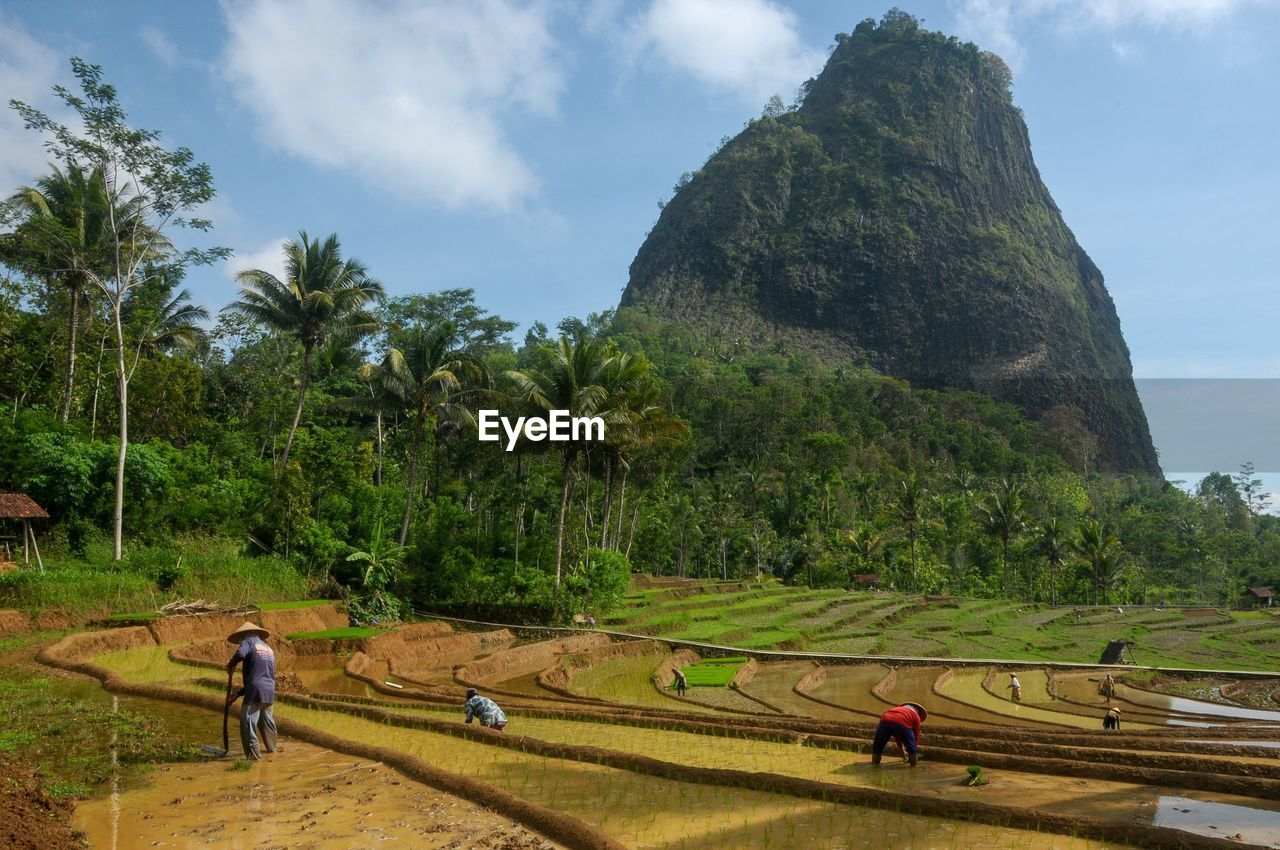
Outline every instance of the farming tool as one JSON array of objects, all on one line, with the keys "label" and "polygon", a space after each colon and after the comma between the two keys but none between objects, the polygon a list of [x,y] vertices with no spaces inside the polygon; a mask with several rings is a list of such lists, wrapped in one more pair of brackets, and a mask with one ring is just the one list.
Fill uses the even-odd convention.
[{"label": "farming tool", "polygon": [[218,757],[225,757],[229,752],[229,712],[231,704],[230,698],[232,694],[234,671],[228,671],[228,678],[226,692],[227,699],[224,703],[223,734],[223,748],[219,749],[209,745],[202,745],[202,751]]}]

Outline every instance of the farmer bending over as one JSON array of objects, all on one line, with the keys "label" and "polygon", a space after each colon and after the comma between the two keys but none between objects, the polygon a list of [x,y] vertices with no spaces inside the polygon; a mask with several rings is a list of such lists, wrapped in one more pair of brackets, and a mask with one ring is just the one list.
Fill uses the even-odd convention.
[{"label": "farmer bending over", "polygon": [[1116,707],[1111,707],[1103,718],[1103,726],[1104,730],[1108,730],[1119,731],[1120,727],[1120,717],[1121,709]]},{"label": "farmer bending over", "polygon": [[277,752],[277,731],[272,712],[274,698],[275,672],[275,660],[273,651],[265,641],[270,633],[250,622],[246,622],[228,637],[229,642],[239,646],[226,666],[230,674],[243,661],[242,688],[227,697],[228,706],[241,696],[246,698],[240,712],[240,727],[242,743],[246,757],[255,760],[262,758],[258,748],[258,734],[267,753]]},{"label": "farmer bending over", "polygon": [[882,714],[874,735],[872,750],[872,766],[880,765],[883,752],[891,738],[895,740],[906,755],[910,765],[914,767],[917,763],[919,750],[918,743],[921,733],[921,725],[927,717],[927,710],[919,703],[908,703],[890,709]]},{"label": "farmer bending over", "polygon": [[490,699],[479,695],[475,688],[469,688],[466,693],[467,699],[465,706],[465,723],[471,724],[473,717],[477,718],[482,726],[499,730],[504,729],[507,724],[507,718],[498,705]]},{"label": "farmer bending over", "polygon": [[687,680],[685,674],[678,668],[673,668],[674,680],[674,685],[676,689],[677,695],[682,696],[685,694],[687,687]]}]

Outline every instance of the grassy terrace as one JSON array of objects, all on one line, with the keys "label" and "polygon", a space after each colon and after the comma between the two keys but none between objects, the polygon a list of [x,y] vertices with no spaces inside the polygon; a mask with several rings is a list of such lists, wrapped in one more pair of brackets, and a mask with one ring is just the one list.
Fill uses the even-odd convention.
[{"label": "grassy terrace", "polygon": [[373,626],[347,626],[317,631],[288,634],[284,636],[289,640],[351,639],[359,639],[372,637],[385,631],[387,627]]},{"label": "grassy terrace", "polygon": [[1276,670],[1280,665],[1280,612],[1135,608],[1051,606],[1001,600],[956,598],[931,602],[920,596],[762,585],[704,583],[691,588],[634,590],[626,596],[623,608],[605,621],[605,627],[647,635],[751,648],[875,655],[996,658],[1047,661],[1096,662],[1108,639],[1135,640],[1133,651],[1139,664],[1177,667]]}]

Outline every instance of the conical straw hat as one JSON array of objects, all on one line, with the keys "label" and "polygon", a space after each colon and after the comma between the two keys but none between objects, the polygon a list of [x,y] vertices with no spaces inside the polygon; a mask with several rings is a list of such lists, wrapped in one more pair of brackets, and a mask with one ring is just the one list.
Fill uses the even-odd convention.
[{"label": "conical straw hat", "polygon": [[228,636],[227,641],[233,644],[237,644],[250,634],[256,634],[264,640],[269,637],[269,631],[249,621],[248,620]]},{"label": "conical straw hat", "polygon": [[909,702],[904,704],[916,710],[920,716],[922,721],[927,719],[927,710],[920,703]]}]

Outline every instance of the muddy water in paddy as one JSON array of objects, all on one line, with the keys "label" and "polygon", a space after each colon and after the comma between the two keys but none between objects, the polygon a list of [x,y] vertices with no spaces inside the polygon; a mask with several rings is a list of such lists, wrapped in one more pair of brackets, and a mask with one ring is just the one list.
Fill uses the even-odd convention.
[{"label": "muddy water in paddy", "polygon": [[[1064,701],[1058,701],[1059,710],[1072,711],[1071,703],[1094,707],[1099,717],[1105,712],[1108,704],[1105,698],[1097,693],[1102,676],[1095,672],[1074,674],[1056,674],[1057,689]],[[1123,700],[1117,691],[1117,697],[1112,704],[1120,706],[1126,718],[1167,726],[1206,727],[1216,725],[1221,725],[1222,721],[1209,717],[1177,711],[1171,711],[1166,708],[1140,704]]]},{"label": "muddy water in paddy", "polygon": [[1254,721],[1270,724],[1280,725],[1280,711],[1272,711],[1215,703],[1168,695],[1140,689],[1117,683],[1116,690],[1117,697],[1136,704],[1171,711],[1220,718],[1225,722]]},{"label": "muddy water in paddy", "polygon": [[265,758],[246,771],[231,770],[229,761],[161,766],[118,794],[78,805],[73,825],[87,834],[91,847],[106,850],[140,847],[196,848],[306,847],[321,850],[369,846],[393,840],[410,847],[489,846],[522,850],[557,846],[493,813],[465,801],[412,782],[379,765],[290,740],[283,752]]},{"label": "muddy water in paddy", "polygon": [[[910,701],[921,703],[930,711],[929,726],[935,728],[941,726],[974,726],[993,722],[993,714],[960,702],[942,698],[933,692],[933,686],[938,677],[947,671],[945,667],[934,666],[930,667],[901,667],[897,669],[896,683],[885,695],[885,699],[897,705]],[[1030,727],[1036,725],[1031,722],[1017,719],[1000,720],[1018,727]]]},{"label": "muddy water in paddy", "polygon": [[[351,739],[394,746],[454,772],[465,773],[598,826],[628,845],[638,847],[1100,847],[1104,845],[1045,835],[810,801],[770,792],[723,788],[662,779],[596,765],[542,757],[424,731],[399,729],[330,712],[281,704],[276,713]],[[519,716],[517,708],[507,733],[557,743],[584,744],[696,767],[758,771],[861,787],[876,787],[924,797],[941,797],[1140,823],[1154,823],[1170,797],[1192,800],[1191,816],[1199,831],[1216,824],[1217,812],[1231,811],[1264,829],[1280,816],[1273,805],[1254,799],[1035,773],[991,770],[992,784],[976,790],[962,787],[963,766],[928,762],[928,729],[924,761],[915,771],[896,764],[873,771],[857,753],[663,730]],[[211,673],[169,662],[164,648],[147,648],[100,657],[132,681],[168,681],[177,685]],[[869,692],[889,669],[871,664],[862,668],[830,667],[827,693],[864,708],[865,714],[839,711],[840,719],[869,720],[886,706]],[[1000,705],[990,710],[969,706],[992,724],[1031,724],[1034,709],[1058,720],[1071,715],[1028,703],[1017,706],[981,690],[982,667],[955,696],[968,700],[971,687]],[[889,699],[925,701],[931,707],[951,702],[931,694],[932,679],[942,668],[901,668]],[[810,664],[764,664],[748,691],[760,684],[786,694]],[[378,696],[393,710],[407,715],[459,722],[462,711],[415,706]],[[655,659],[639,657],[630,671],[667,710],[680,704],[656,694],[648,680]],[[596,677],[604,690],[616,692],[615,671],[602,665],[574,673]],[[340,660],[328,659],[331,668],[310,671],[314,675],[338,675]],[[1040,693],[1024,675],[1025,694]],[[1026,710],[1017,717],[998,714],[1011,708]],[[368,672],[385,677],[385,663]],[[1097,718],[1075,716],[1092,728]]]},{"label": "muddy water in paddy", "polygon": [[888,667],[879,664],[858,667],[832,666],[826,667],[826,679],[821,685],[809,692],[813,696],[866,716],[878,717],[888,706],[871,694],[871,688],[882,680],[889,671]]},{"label": "muddy water in paddy", "polygon": [[716,713],[713,709],[692,702],[669,698],[656,690],[652,677],[657,666],[665,656],[656,654],[606,659],[586,669],[575,670],[570,678],[569,689],[576,694],[610,700],[644,708],[666,711],[687,711],[699,713]]},{"label": "muddy water in paddy", "polygon": [[[532,755],[418,730],[389,729],[375,722],[289,706],[289,716],[350,739],[386,744],[391,740],[398,749],[425,758],[447,770],[464,773],[597,826],[629,846],[639,848],[791,848],[800,847],[855,848],[911,847],[921,848],[1100,848],[1100,844],[1021,830],[951,822],[942,819],[816,802],[760,791],[727,788],[663,779],[601,766]],[[583,723],[580,731],[563,722],[545,721],[547,728],[535,728],[535,720],[520,721],[520,730],[539,737],[551,727],[568,736],[614,748],[621,740],[602,741],[603,735],[632,738],[643,731]],[[927,782],[921,769],[913,776],[904,769],[871,772],[868,767],[862,772],[872,781],[892,787],[897,783]],[[698,741],[675,741],[672,746],[696,751],[712,739],[690,735]],[[748,757],[748,764],[742,764],[743,741],[731,755],[744,768],[757,761]],[[797,748],[780,745],[794,757]]]},{"label": "muddy water in paddy", "polygon": [[1156,825],[1166,826],[1213,837],[1272,847],[1280,848],[1280,813],[1259,810],[1255,808],[1203,801],[1180,796],[1164,796],[1159,798],[1153,820]]},{"label": "muddy water in paddy", "polygon": [[[1055,726],[1066,726],[1082,729],[1095,729],[1100,727],[1100,718],[1088,717],[1043,708],[1027,703],[1017,703],[1008,698],[994,695],[984,689],[982,683],[988,672],[986,668],[958,669],[952,677],[939,686],[939,692],[949,698],[1000,715],[1006,715],[1023,720]],[[997,677],[996,684],[997,690],[1007,683],[1007,677]]]},{"label": "muddy water in paddy", "polygon": [[344,669],[345,661],[336,656],[305,656],[291,659],[287,669],[297,674],[305,686],[312,692],[364,697],[376,696],[377,692],[365,683],[346,675]]},{"label": "muddy water in paddy", "polygon": [[760,665],[754,677],[741,691],[763,700],[789,714],[826,720],[845,721],[866,721],[866,715],[826,705],[796,693],[793,687],[801,677],[818,668],[815,663],[807,661],[794,662],[768,662]]}]

